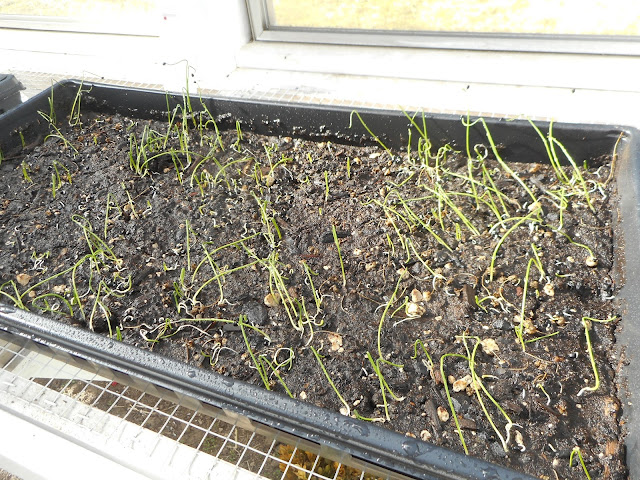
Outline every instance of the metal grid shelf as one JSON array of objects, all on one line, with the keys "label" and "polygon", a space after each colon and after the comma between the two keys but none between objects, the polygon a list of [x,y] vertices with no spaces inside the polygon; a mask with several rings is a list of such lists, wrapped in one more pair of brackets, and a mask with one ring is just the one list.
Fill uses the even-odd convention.
[{"label": "metal grid shelf", "polygon": [[357,460],[349,456],[257,423],[247,418],[158,387],[129,375],[119,374],[68,354],[10,334],[0,331],[0,409],[57,432],[61,437],[67,438],[148,478],[172,478],[199,479],[203,478],[293,480],[381,479],[394,480],[406,477]]}]

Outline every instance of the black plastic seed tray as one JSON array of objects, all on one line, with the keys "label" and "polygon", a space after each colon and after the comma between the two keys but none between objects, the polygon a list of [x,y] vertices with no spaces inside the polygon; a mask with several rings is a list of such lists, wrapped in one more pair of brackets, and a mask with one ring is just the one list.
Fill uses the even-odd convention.
[{"label": "black plastic seed tray", "polygon": [[0,74],[0,115],[17,106],[21,103],[20,90],[24,89],[21,83],[16,79],[14,75],[4,74]]},{"label": "black plastic seed tray", "polygon": [[[398,434],[377,426],[352,419],[279,394],[145,351],[108,338],[5,305],[0,305],[0,329],[64,351],[111,369],[148,380],[160,386],[244,415],[255,420],[411,476],[428,479],[523,479],[532,477]],[[620,392],[628,431],[626,443],[631,478],[640,478],[639,414],[633,404],[640,404],[640,366],[638,360],[640,328],[636,320],[640,315],[640,257],[635,253],[640,231],[638,190],[640,186],[640,132],[626,126],[555,124],[554,131],[576,158],[611,155],[622,131],[623,137],[617,148],[618,187],[620,196],[620,223],[616,229],[618,247],[616,274],[626,282],[621,297],[626,309],[618,342],[628,364],[623,370],[621,385],[626,385],[628,392]],[[219,126],[233,126],[238,119],[244,129],[259,133],[306,137],[354,143],[373,142],[370,136],[357,120],[349,129],[351,108],[283,104],[218,98],[202,98],[208,109],[216,114]],[[91,92],[83,96],[83,107],[145,118],[162,117],[166,109],[182,103],[182,95],[85,83],[82,88]],[[0,118],[0,147],[5,157],[44,137],[48,127],[38,114],[39,110],[49,112],[48,89]],[[544,146],[527,121],[486,120],[504,160],[532,161],[546,157]],[[388,147],[401,148],[408,142],[407,119],[401,111],[361,111],[369,127]],[[466,144],[466,130],[456,115],[428,115],[427,122],[429,136],[435,149],[447,143],[462,150]],[[69,80],[52,88],[57,110],[69,112],[81,82]],[[470,131],[470,145],[483,142],[486,134],[477,123]]]}]

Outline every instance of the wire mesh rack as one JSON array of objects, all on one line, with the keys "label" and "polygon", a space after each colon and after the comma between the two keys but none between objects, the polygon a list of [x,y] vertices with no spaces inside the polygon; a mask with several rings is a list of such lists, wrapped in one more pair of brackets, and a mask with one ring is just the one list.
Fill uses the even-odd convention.
[{"label": "wire mesh rack", "polygon": [[290,480],[383,479],[388,480],[403,479],[407,477],[361,461],[331,449],[260,424],[242,416],[156,386],[148,382],[101,367],[61,351],[0,331],[0,404],[3,409],[54,429],[95,451],[100,452],[153,478],[217,478]]}]

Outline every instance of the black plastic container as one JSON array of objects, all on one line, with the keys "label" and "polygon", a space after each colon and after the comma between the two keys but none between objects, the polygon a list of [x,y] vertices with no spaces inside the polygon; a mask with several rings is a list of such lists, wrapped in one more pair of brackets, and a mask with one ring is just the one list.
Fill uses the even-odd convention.
[{"label": "black plastic container", "polygon": [[20,90],[24,89],[21,83],[12,75],[0,74],[0,115],[17,106],[21,103]]},{"label": "black plastic container", "polygon": [[[165,388],[189,395],[216,406],[238,412],[254,420],[348,453],[354,456],[418,478],[437,479],[523,479],[532,477],[409,438],[371,424],[367,424],[258,387],[189,366],[87,331],[69,327],[58,322],[0,304],[0,329],[25,337],[121,372],[143,378]],[[621,298],[626,307],[619,343],[630,365],[623,370],[620,384],[628,387],[629,392],[621,392],[628,431],[626,442],[631,478],[637,478],[640,473],[640,458],[638,440],[638,414],[632,404],[640,401],[640,371],[637,354],[640,350],[640,328],[635,321],[640,311],[640,258],[633,247],[640,236],[639,206],[640,172],[640,131],[625,126],[556,124],[553,130],[576,157],[595,157],[612,154],[621,132],[625,132],[617,148],[616,166],[618,170],[621,220],[617,229],[616,275],[622,279],[624,269],[625,285]],[[243,128],[260,133],[302,136],[353,143],[372,142],[370,136],[359,123],[348,129],[351,109],[345,108],[282,104],[215,98],[203,98],[208,110],[218,115],[219,126],[230,126],[240,119]],[[82,88],[91,92],[83,95],[83,107],[145,118],[159,117],[167,108],[182,103],[182,96],[149,91],[85,83]],[[19,151],[23,142],[34,142],[46,133],[48,127],[38,114],[38,110],[48,112],[50,91],[45,91],[0,118],[0,148],[6,156]],[[486,120],[505,160],[535,161],[546,156],[545,148],[527,121]],[[407,119],[403,113],[395,111],[360,110],[370,128],[390,147],[402,148],[407,143]],[[427,117],[428,132],[435,148],[447,143],[463,148],[467,134],[458,116],[436,115]],[[80,83],[67,80],[53,88],[56,107],[69,112]],[[481,125],[471,128],[471,144],[479,143],[485,139]],[[633,246],[625,252],[624,245]]]}]

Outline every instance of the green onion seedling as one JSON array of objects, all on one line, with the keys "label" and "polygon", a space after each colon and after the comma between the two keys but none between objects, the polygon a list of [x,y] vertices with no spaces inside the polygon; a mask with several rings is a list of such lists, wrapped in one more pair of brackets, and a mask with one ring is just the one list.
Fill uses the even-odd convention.
[{"label": "green onion seedling", "polygon": [[92,90],[92,86],[87,90],[83,90],[83,81],[81,81],[73,102],[71,112],[69,118],[69,125],[72,126],[81,125],[81,106],[82,96],[84,93],[88,93]]},{"label": "green onion seedling", "polygon": [[443,384],[445,388],[445,392],[452,416],[456,426],[456,432],[457,432],[466,455],[470,455],[467,447],[453,402],[452,396],[448,384],[447,377],[444,370],[444,363],[446,359],[450,357],[461,358],[469,362],[469,359],[463,355],[454,353],[446,353],[440,357],[440,373]]},{"label": "green onion seedling", "polygon": [[378,377],[382,396],[386,420],[389,421],[391,420],[389,414],[388,408],[387,393],[396,401],[403,401],[405,397],[400,397],[393,393],[382,373],[381,368],[381,359],[379,358],[374,361],[369,351],[368,353],[367,351],[366,356],[376,375]]},{"label": "green onion seedling", "polygon": [[239,318],[238,325],[240,326],[243,338],[248,352],[256,369],[258,372],[267,390],[271,390],[270,382],[268,378],[266,370],[263,363],[259,361],[254,354],[249,342],[247,335],[245,331],[245,326],[247,326],[246,320],[246,316],[242,315]]},{"label": "green onion seedling", "polygon": [[346,288],[346,278],[343,259],[341,252],[339,238],[338,240],[337,232],[335,226],[336,225],[332,225],[332,232],[334,240],[337,250],[340,263],[342,276],[343,280],[342,286]]},{"label": "green onion seedling", "polygon": [[236,120],[236,131],[237,137],[236,141],[232,144],[232,147],[238,152],[242,151],[241,150],[240,143],[242,141],[243,137],[240,121]]},{"label": "green onion seedling", "polygon": [[[481,378],[477,373],[475,366],[475,359],[478,348],[481,344],[480,337],[469,337],[463,334],[462,339],[467,353],[467,357],[472,377],[472,385],[475,391],[477,398],[486,417],[496,434],[500,439],[505,452],[508,452],[508,446],[511,430],[515,425],[499,403],[494,398],[485,386]],[[505,430],[506,436],[503,436],[495,424],[484,403],[480,389],[502,415],[506,421]],[[471,353],[466,339],[472,339],[476,342]],[[446,379],[444,376],[443,380],[446,384]]]},{"label": "green onion seedling", "polygon": [[324,173],[325,187],[325,200],[324,198],[325,204],[328,200],[329,196],[329,186],[328,173],[325,169]]},{"label": "green onion seedling", "polygon": [[360,121],[360,122],[365,129],[378,144],[392,157],[394,157],[392,153],[380,139],[378,136],[373,133],[365,123],[360,115],[357,111],[353,110],[351,113],[350,118],[349,128],[351,129],[353,124],[353,116],[356,115]]},{"label": "green onion seedling", "polygon": [[402,369],[403,365],[394,363],[384,358],[382,351],[382,333],[384,322],[387,316],[388,311],[395,302],[398,297],[398,292],[402,279],[402,275],[400,275],[397,282],[396,286],[394,290],[386,304],[380,319],[378,326],[377,338],[377,342],[378,358],[383,362],[391,366]]},{"label": "green onion seedling", "polygon": [[533,204],[538,204],[538,200],[531,190],[517,174],[509,166],[501,157],[494,142],[488,127],[484,119],[480,118],[479,120],[483,126],[492,151],[496,159],[505,172],[512,178],[514,178],[524,189],[531,198]]},{"label": "green onion seedling", "polygon": [[578,392],[577,396],[582,396],[586,392],[594,392],[598,390],[600,386],[600,379],[595,359],[593,348],[589,331],[591,327],[591,322],[604,323],[608,323],[616,319],[615,317],[611,317],[605,320],[600,320],[590,317],[582,317],[582,321],[584,328],[586,342],[590,361],[594,375],[595,382],[593,386],[584,387]]},{"label": "green onion seedling", "polygon": [[338,397],[341,402],[344,406],[344,410],[340,410],[348,417],[352,412],[348,403],[341,394],[332,379],[323,362],[322,361],[322,357],[316,349],[312,346],[309,347],[313,353],[330,385]]},{"label": "green onion seedling", "polygon": [[29,174],[30,170],[30,169],[28,165],[25,161],[22,161],[21,165],[23,178],[25,182],[30,183],[34,183]]},{"label": "green onion seedling", "polygon": [[587,469],[583,458],[581,453],[581,449],[577,446],[575,446],[572,450],[570,455],[569,462],[569,466],[572,467],[573,465],[574,456],[577,455],[578,457],[583,470],[588,480],[591,480],[591,477]]}]

